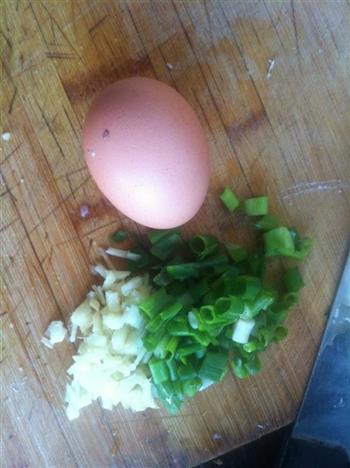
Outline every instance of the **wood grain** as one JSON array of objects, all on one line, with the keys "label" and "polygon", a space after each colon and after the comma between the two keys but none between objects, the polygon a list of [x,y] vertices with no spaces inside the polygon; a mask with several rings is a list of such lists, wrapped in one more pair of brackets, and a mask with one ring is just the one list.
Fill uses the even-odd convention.
[{"label": "wood grain", "polygon": [[[55,1],[7,0],[1,4],[1,45],[2,53],[1,132],[10,132],[11,140],[2,142],[0,160],[1,228],[1,459],[3,467],[153,467],[188,467],[244,443],[293,420],[302,396],[349,241],[350,215],[350,47],[350,9],[347,1],[274,2],[204,1],[107,1],[103,0]],[[112,81],[132,75],[155,77],[175,87],[188,99],[198,114],[209,140],[212,169],[210,192],[200,213],[185,228],[185,232],[211,232],[225,239],[244,240],[239,221],[224,213],[217,198],[221,187],[229,183],[242,198],[252,194],[269,193],[273,208],[288,224],[301,226],[302,230],[316,239],[316,248],[302,269],[307,284],[300,306],[288,317],[289,337],[263,355],[264,371],[256,378],[241,382],[230,377],[187,404],[176,418],[155,410],[136,415],[118,408],[114,412],[103,411],[97,404],[85,410],[79,420],[68,422],[63,403],[66,371],[75,348],[65,343],[50,351],[40,345],[40,337],[52,319],[67,319],[71,310],[81,301],[92,281],[88,265],[94,261],[93,241],[101,245],[115,227],[139,228],[115,210],[101,195],[91,179],[83,161],[79,137],[85,114],[96,94]],[[89,205],[90,217],[81,219],[80,206]],[[268,75],[269,60],[275,65]]]}]

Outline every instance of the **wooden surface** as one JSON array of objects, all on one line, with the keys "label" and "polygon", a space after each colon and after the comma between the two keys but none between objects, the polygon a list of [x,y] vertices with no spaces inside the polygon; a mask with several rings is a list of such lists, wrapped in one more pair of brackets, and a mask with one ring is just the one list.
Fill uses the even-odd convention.
[{"label": "wooden surface", "polygon": [[[1,141],[1,271],[2,275],[1,346],[1,462],[3,467],[188,467],[248,441],[293,420],[302,396],[349,241],[350,213],[350,31],[349,2],[295,2],[173,1],[95,1],[91,0],[49,1],[6,0],[1,6],[1,32],[2,54],[1,95],[2,132],[11,132],[11,141]],[[74,347],[62,343],[52,351],[40,345],[40,338],[52,319],[64,319],[83,298],[92,280],[88,270],[94,256],[93,240],[102,245],[110,232],[121,225],[136,228],[101,197],[83,162],[79,136],[84,117],[96,93],[115,80],[135,74],[157,78],[177,88],[187,98],[197,112],[208,137],[212,166],[211,188],[204,207],[184,231],[212,232],[226,239],[242,240],[239,221],[226,214],[219,204],[218,193],[224,184],[232,185],[240,197],[266,192],[272,199],[272,209],[291,225],[296,225],[316,240],[315,250],[302,268],[307,287],[303,292],[301,304],[288,318],[289,336],[283,343],[274,346],[263,356],[263,372],[255,378],[240,382],[231,377],[189,402],[176,418],[154,410],[135,415],[119,408],[109,413],[96,405],[83,411],[79,420],[68,422],[63,407],[65,372],[70,363]],[[80,218],[80,206],[89,205],[89,218]],[[274,60],[274,67],[268,74],[269,61]]]}]

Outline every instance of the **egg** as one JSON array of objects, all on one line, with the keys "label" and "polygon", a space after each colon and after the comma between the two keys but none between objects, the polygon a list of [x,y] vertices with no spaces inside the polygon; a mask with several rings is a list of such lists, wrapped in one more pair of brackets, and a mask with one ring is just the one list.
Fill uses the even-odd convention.
[{"label": "egg", "polygon": [[148,227],[164,229],[182,225],[193,217],[201,206],[207,193],[209,178],[209,162],[207,141],[197,116],[186,100],[173,88],[157,80],[138,77],[134,77],[118,81],[106,88],[93,103],[87,115],[82,132],[82,144],[86,161],[92,176],[101,191],[117,209],[133,220]]}]

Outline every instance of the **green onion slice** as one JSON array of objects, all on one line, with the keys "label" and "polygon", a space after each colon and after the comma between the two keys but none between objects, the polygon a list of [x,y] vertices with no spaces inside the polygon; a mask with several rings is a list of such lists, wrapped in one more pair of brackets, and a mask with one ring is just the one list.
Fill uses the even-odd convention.
[{"label": "green onion slice", "polygon": [[214,236],[208,235],[197,235],[192,237],[189,241],[189,246],[193,253],[194,252],[199,259],[205,258],[217,252],[219,245],[217,240]]},{"label": "green onion slice", "polygon": [[233,213],[239,205],[239,201],[237,197],[232,190],[226,187],[220,196],[220,198],[223,203],[229,211],[231,213]]},{"label": "green onion slice", "polygon": [[199,377],[203,379],[209,379],[213,381],[213,382],[217,382],[221,380],[225,374],[227,369],[227,364],[228,358],[227,353],[217,352],[213,352],[209,351],[204,358],[198,373]]},{"label": "green onion slice", "polygon": [[244,209],[246,214],[250,216],[259,216],[266,215],[268,212],[268,197],[264,196],[260,196],[262,197],[256,197],[248,199],[244,201]]}]

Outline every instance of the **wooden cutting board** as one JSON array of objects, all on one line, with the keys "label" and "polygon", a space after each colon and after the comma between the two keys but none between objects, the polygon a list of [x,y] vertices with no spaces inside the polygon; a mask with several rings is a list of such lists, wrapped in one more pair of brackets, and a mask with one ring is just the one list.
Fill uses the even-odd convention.
[{"label": "wooden cutting board", "polygon": [[[2,467],[188,467],[254,439],[293,420],[302,397],[347,248],[350,224],[350,53],[350,7],[346,1],[299,2],[172,1],[6,0],[1,7],[2,74],[1,79],[2,148],[1,153],[1,327],[1,407]],[[224,382],[188,403],[177,417],[153,410],[134,414],[119,408],[111,412],[102,410],[98,404],[83,411],[79,419],[69,423],[64,411],[65,373],[75,349],[66,343],[49,350],[40,344],[41,336],[52,319],[65,319],[82,299],[93,280],[88,267],[94,260],[96,245],[103,245],[109,233],[120,226],[139,229],[104,200],[88,173],[83,160],[79,139],[83,119],[95,95],[114,80],[133,75],[155,77],[177,88],[195,108],[209,141],[212,169],[210,192],[200,213],[185,227],[185,232],[210,232],[226,240],[244,241],[240,228],[241,220],[226,214],[217,198],[223,185],[232,186],[240,197],[268,193],[273,209],[287,224],[299,226],[302,232],[316,239],[314,251],[302,267],[306,285],[300,305],[288,316],[289,338],[273,346],[263,355],[263,371],[256,377],[241,382],[228,375]],[[88,206],[88,217],[80,215],[83,205]]]}]

